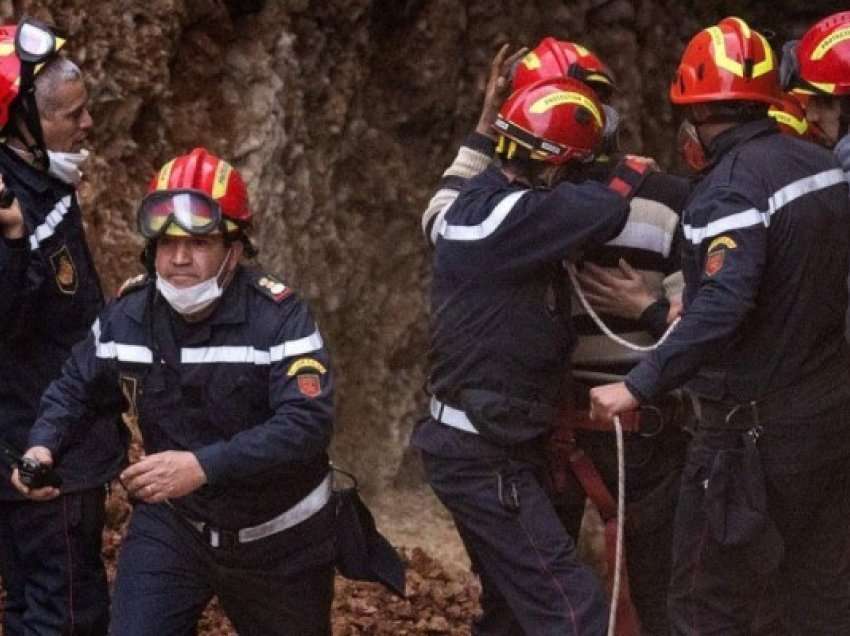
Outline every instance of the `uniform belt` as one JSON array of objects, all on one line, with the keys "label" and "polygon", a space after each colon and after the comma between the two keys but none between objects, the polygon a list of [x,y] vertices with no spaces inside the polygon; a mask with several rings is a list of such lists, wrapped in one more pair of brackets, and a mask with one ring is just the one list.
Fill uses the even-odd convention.
[{"label": "uniform belt", "polygon": [[435,397],[432,396],[430,402],[430,413],[432,418],[436,421],[453,428],[472,434],[480,434],[469,419],[465,412],[450,406],[440,401]]},{"label": "uniform belt", "polygon": [[[694,409],[697,414],[699,428],[703,429],[726,430],[736,430],[745,431],[761,426],[761,421],[765,414],[764,404],[753,402],[737,404],[725,402],[721,402],[704,399],[692,394],[691,398],[694,403]],[[770,409],[771,413],[776,409]]]},{"label": "uniform belt", "polygon": [[308,519],[324,507],[330,499],[332,488],[332,478],[330,472],[321,482],[304,498],[281,514],[259,525],[235,530],[218,529],[206,523],[186,518],[189,523],[208,540],[211,547],[218,548],[253,542],[284,531]]}]

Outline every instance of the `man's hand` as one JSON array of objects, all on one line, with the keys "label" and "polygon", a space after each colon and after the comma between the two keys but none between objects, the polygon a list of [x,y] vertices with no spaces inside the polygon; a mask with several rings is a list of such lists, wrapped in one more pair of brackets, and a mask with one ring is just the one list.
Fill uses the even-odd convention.
[{"label": "man's hand", "polygon": [[[22,212],[18,201],[15,197],[8,207],[0,207],[0,232],[4,238],[11,240],[23,238],[25,234],[25,227]],[[6,188],[1,175],[0,175],[0,197]]]},{"label": "man's hand", "polygon": [[610,421],[616,415],[637,409],[640,403],[622,381],[618,383],[605,385],[595,387],[590,390],[590,417],[595,420],[604,421]]},{"label": "man's hand", "polygon": [[642,275],[621,258],[619,262],[619,272],[606,269],[586,262],[578,274],[578,278],[585,296],[592,307],[598,312],[629,319],[637,320],[647,308],[661,297],[661,290],[651,288]]},{"label": "man's hand", "polygon": [[182,497],[196,490],[206,483],[207,478],[195,455],[187,451],[166,451],[144,457],[123,471],[119,479],[131,496],[147,503],[157,503],[170,499]]},{"label": "man's hand", "polygon": [[526,47],[522,47],[508,57],[509,44],[504,44],[500,49],[492,61],[485,89],[484,101],[481,114],[475,131],[494,140],[495,136],[492,126],[496,119],[502,103],[510,93],[511,82],[510,74],[514,64],[529,51]]},{"label": "man's hand", "polygon": [[[56,498],[60,493],[58,488],[48,486],[36,489],[31,489],[21,482],[19,470],[15,468],[11,478],[11,482],[16,489],[29,499],[36,501],[45,501]],[[51,451],[45,447],[40,446],[36,446],[27,450],[24,456],[35,460],[44,465],[53,465],[53,460]]]}]

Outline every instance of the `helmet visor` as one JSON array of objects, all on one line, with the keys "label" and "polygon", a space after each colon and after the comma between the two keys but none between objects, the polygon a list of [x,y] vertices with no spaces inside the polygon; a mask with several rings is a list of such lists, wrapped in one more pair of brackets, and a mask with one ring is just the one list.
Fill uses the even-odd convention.
[{"label": "helmet visor", "polygon": [[142,201],[138,214],[139,232],[147,239],[157,238],[165,233],[179,235],[207,235],[219,229],[222,218],[220,206],[204,193],[192,190],[169,190],[149,193]]},{"label": "helmet visor", "polygon": [[57,47],[57,39],[54,33],[44,24],[33,19],[27,18],[18,25],[15,38],[15,50],[17,55],[22,62],[37,64],[43,62],[53,54]]}]

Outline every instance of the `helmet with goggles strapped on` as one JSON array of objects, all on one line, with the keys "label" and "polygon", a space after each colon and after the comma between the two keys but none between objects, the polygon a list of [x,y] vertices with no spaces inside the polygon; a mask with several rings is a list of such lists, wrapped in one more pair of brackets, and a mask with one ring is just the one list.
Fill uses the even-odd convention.
[{"label": "helmet with goggles strapped on", "polygon": [[[23,18],[19,24],[0,26],[0,128],[19,139],[33,155],[37,161],[46,168],[49,161],[41,127],[40,118],[35,96],[35,76],[41,69],[65,45],[65,39],[56,34],[53,28],[33,18]],[[15,117],[17,112],[27,129],[29,136],[23,134]]]},{"label": "helmet with goggles strapped on", "polygon": [[196,148],[187,154],[179,156],[167,162],[150,181],[148,193],[142,200],[137,216],[139,231],[148,241],[154,241],[162,235],[175,236],[200,236],[218,233],[223,234],[227,240],[241,240],[245,245],[246,254],[253,256],[256,252],[246,234],[251,225],[252,215],[249,205],[246,185],[238,172],[230,164],[203,148]]},{"label": "helmet with goggles strapped on", "polygon": [[608,67],[592,52],[578,43],[558,40],[552,37],[546,37],[531,51],[518,62],[513,71],[512,86],[514,91],[536,82],[546,79],[574,79],[582,82],[593,88],[603,101],[608,100],[615,87],[614,76]]},{"label": "helmet with goggles strapped on", "polygon": [[573,79],[552,79],[536,82],[516,91],[504,102],[493,127],[498,136],[497,153],[505,159],[524,158],[559,165],[574,161],[588,162],[593,159],[601,143],[605,120],[603,110],[596,95],[587,85]]},{"label": "helmet with goggles strapped on", "polygon": [[740,101],[747,102],[759,102],[781,107],[778,67],[774,52],[766,38],[760,33],[750,28],[744,20],[736,17],[727,17],[715,25],[702,30],[691,39],[683,55],[670,88],[670,100],[676,105],[689,105],[708,102]]}]

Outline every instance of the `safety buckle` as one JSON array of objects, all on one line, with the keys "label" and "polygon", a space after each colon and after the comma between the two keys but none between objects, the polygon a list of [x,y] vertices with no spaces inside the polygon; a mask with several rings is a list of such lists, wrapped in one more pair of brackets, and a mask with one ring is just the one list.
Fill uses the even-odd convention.
[{"label": "safety buckle", "polygon": [[202,534],[211,547],[216,548],[232,549],[240,543],[237,531],[218,529],[212,527],[205,523],[202,529]]}]

